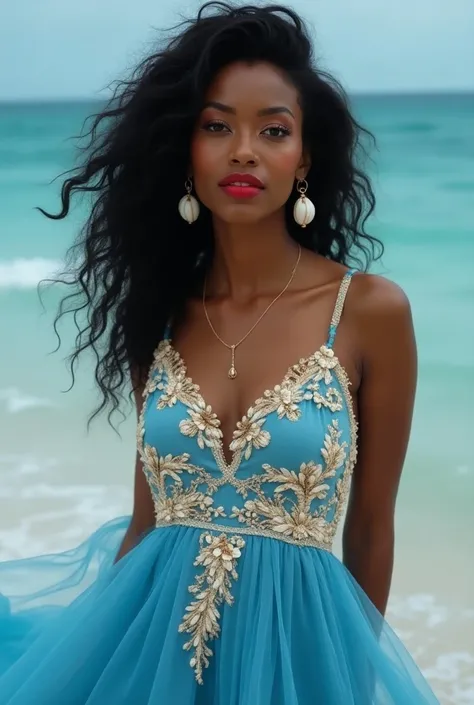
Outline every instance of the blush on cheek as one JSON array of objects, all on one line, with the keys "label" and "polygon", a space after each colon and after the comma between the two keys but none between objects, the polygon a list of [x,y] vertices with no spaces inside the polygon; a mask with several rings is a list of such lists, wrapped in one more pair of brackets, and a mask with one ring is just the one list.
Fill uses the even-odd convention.
[{"label": "blush on cheek", "polygon": [[288,174],[288,178],[295,178],[297,171],[301,164],[301,151],[296,152],[292,150],[287,152],[283,152],[277,155],[273,161],[272,168],[282,176],[286,173]]}]

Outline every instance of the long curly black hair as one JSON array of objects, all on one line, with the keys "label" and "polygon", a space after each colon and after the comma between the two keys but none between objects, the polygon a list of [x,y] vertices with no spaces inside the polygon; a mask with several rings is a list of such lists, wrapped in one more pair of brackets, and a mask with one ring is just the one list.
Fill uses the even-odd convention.
[{"label": "long curly black hair", "polygon": [[174,29],[164,45],[140,64],[129,79],[118,82],[109,102],[101,112],[91,116],[91,127],[82,131],[84,157],[80,166],[68,173],[61,190],[62,209],[55,215],[39,209],[50,218],[63,219],[69,214],[73,195],[83,194],[93,201],[87,222],[67,254],[65,275],[56,279],[71,289],[60,303],[54,326],[64,314],[73,313],[78,330],[74,349],[69,358],[73,386],[77,358],[86,350],[92,351],[96,359],[95,377],[102,399],[88,421],[108,407],[110,417],[121,408],[125,387],[143,382],[169,318],[182,315],[189,295],[194,291],[213,249],[211,214],[203,207],[190,237],[188,225],[180,218],[177,205],[184,192],[192,135],[207,88],[221,68],[235,61],[267,61],[284,70],[300,93],[303,115],[303,141],[312,158],[308,195],[316,206],[316,218],[305,230],[296,225],[292,217],[293,203],[287,203],[287,229],[296,242],[330,259],[367,268],[381,247],[380,242],[365,232],[366,221],[376,205],[369,178],[362,169],[360,157],[367,154],[365,143],[371,136],[352,116],[344,90],[334,78],[315,67],[310,34],[297,13],[283,6],[237,6],[222,2],[207,2],[194,18]]}]

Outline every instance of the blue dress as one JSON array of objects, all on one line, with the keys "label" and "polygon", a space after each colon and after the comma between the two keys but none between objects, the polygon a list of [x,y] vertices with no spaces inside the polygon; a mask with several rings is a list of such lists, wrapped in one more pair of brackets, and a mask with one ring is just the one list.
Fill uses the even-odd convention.
[{"label": "blue dress", "polygon": [[357,427],[346,375],[332,349],[352,271],[342,281],[327,341],[318,351],[291,367],[279,384],[263,393],[237,425],[227,455],[224,450],[219,419],[204,399],[167,334],[157,347],[145,392],[136,440],[156,508],[156,526],[116,565],[112,564],[130,518],[121,518],[104,525],[81,546],[70,552],[0,564],[0,705],[432,705],[438,702],[404,647],[341,562],[330,551],[347,500],[357,445]]}]

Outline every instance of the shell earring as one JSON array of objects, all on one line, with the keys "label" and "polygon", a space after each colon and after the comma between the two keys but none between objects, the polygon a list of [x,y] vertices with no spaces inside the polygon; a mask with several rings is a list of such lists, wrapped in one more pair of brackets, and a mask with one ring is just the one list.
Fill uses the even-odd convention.
[{"label": "shell earring", "polygon": [[293,216],[295,220],[301,227],[305,228],[315,217],[315,207],[312,201],[305,195],[309,185],[305,179],[298,179],[296,188],[300,195],[294,206]]},{"label": "shell earring", "polygon": [[193,184],[190,176],[185,183],[187,194],[180,199],[178,209],[181,216],[188,224],[194,223],[197,219],[199,215],[200,209],[198,200],[191,193]]}]

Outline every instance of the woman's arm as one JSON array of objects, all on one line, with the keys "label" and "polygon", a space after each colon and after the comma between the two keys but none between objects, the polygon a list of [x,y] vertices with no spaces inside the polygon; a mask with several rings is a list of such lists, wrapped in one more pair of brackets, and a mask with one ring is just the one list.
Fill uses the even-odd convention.
[{"label": "woman's arm", "polygon": [[[116,562],[130,551],[137,543],[141,535],[146,531],[155,525],[155,511],[151,491],[145,476],[142,463],[139,455],[137,451],[135,467],[134,494],[133,509],[131,521],[119,550],[115,559]],[[138,387],[134,393],[137,411],[137,418],[140,416],[143,400],[142,392],[144,387]]]},{"label": "woman's arm", "polygon": [[344,563],[381,613],[385,613],[391,582],[394,553],[394,518],[396,498],[410,432],[416,385],[417,367],[416,347],[410,307],[405,295],[395,284],[378,277],[361,275],[357,283],[359,292],[355,303],[358,341],[362,372],[358,396],[359,428],[359,453],[354,475],[343,537],[343,553]]}]

